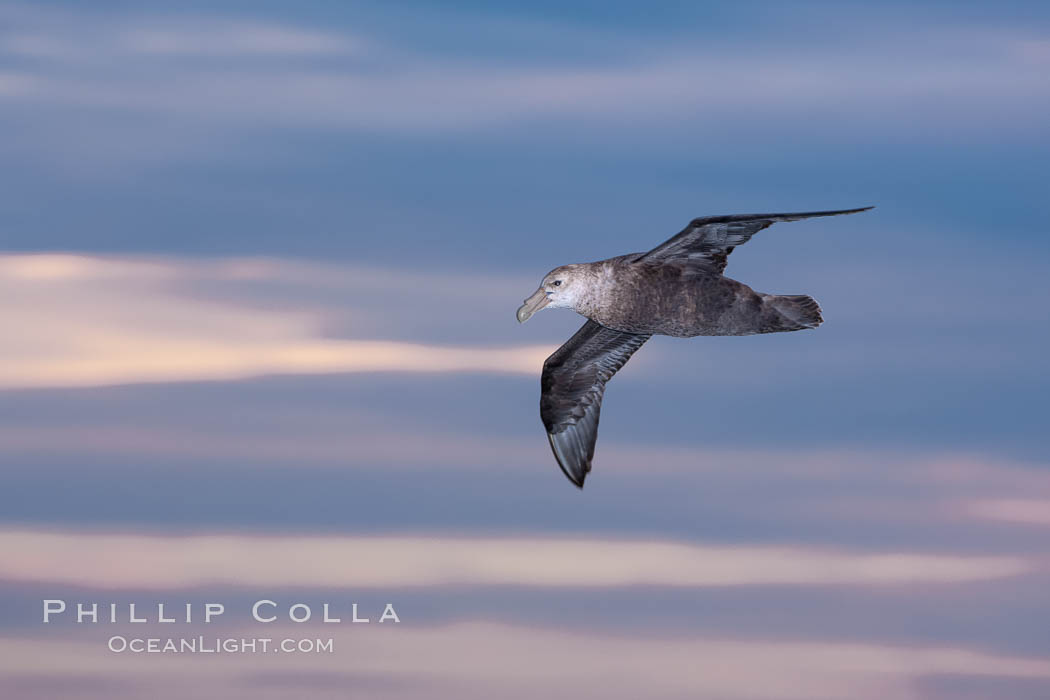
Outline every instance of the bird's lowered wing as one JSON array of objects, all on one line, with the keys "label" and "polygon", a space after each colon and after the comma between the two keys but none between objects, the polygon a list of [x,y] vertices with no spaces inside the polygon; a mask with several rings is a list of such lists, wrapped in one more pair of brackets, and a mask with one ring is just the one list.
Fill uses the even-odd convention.
[{"label": "bird's lowered wing", "polygon": [[577,486],[582,488],[585,477],[590,470],[595,447],[601,403],[606,383],[651,336],[614,331],[589,319],[572,337],[545,361],[541,377],[540,413],[554,454],[563,472]]},{"label": "bird's lowered wing", "polygon": [[753,214],[714,216],[695,219],[682,231],[650,251],[638,257],[633,261],[681,261],[700,265],[720,274],[725,270],[728,256],[736,246],[744,244],[757,232],[777,222],[795,221],[808,218],[850,214],[868,210],[872,207],[854,209],[799,213]]}]

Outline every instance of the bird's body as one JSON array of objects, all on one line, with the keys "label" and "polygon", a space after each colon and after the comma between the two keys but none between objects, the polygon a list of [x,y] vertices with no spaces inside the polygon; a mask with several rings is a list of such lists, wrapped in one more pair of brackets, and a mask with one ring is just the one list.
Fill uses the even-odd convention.
[{"label": "bird's body", "polygon": [[593,458],[600,408],[606,383],[653,334],[686,337],[705,335],[746,335],[816,328],[823,321],[818,303],[809,296],[764,294],[723,275],[729,253],[774,222],[861,212],[868,208],[804,213],[732,215],[694,219],[683,231],[648,252],[625,255],[596,262],[561,266],[548,273],[538,289],[518,310],[517,317],[522,323],[543,307],[572,308],[588,319],[575,335],[545,361],[541,378],[540,412],[553,451],[562,470],[581,489]]},{"label": "bird's body", "polygon": [[686,263],[654,263],[636,260],[644,254],[640,253],[571,266],[579,278],[587,281],[585,292],[573,307],[577,312],[607,328],[635,334],[664,335],[677,337],[743,335],[815,328],[822,321],[815,301],[810,309],[798,308],[799,297],[757,293],[748,286],[698,265]]}]

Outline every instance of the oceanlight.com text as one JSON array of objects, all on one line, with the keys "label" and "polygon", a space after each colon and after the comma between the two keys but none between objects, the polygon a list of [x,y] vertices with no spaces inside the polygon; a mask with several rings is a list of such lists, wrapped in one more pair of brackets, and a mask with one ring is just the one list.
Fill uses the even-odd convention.
[{"label": "oceanlight.com text", "polygon": [[286,638],[282,639],[266,638],[225,638],[198,636],[194,637],[176,637],[154,638],[128,637],[117,635],[109,638],[107,645],[109,650],[114,653],[131,654],[154,653],[200,653],[209,654],[224,653],[228,654],[247,653],[334,653],[334,640],[330,638]]}]

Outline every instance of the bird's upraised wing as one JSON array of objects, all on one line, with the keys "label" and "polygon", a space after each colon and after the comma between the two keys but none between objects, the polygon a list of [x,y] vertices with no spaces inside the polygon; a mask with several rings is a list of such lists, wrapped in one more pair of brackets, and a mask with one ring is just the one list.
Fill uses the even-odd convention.
[{"label": "bird's upraised wing", "polygon": [[572,337],[545,361],[541,377],[540,413],[554,454],[563,472],[577,486],[582,488],[594,454],[601,403],[606,383],[651,336],[614,331],[589,319]]},{"label": "bird's upraised wing", "polygon": [[694,219],[678,234],[633,261],[664,261],[675,260],[700,265],[720,274],[725,270],[728,256],[736,246],[744,244],[757,232],[777,222],[795,221],[808,218],[850,214],[868,210],[872,207],[854,209],[799,213],[753,214],[715,216]]}]

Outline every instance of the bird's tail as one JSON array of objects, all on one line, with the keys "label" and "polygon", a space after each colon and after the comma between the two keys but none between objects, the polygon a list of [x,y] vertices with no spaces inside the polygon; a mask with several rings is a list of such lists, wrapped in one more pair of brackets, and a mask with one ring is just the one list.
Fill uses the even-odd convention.
[{"label": "bird's tail", "polygon": [[789,326],[786,330],[796,330],[817,328],[823,321],[820,305],[811,297],[804,295],[767,295],[766,301],[767,305],[771,306],[783,317]]}]

